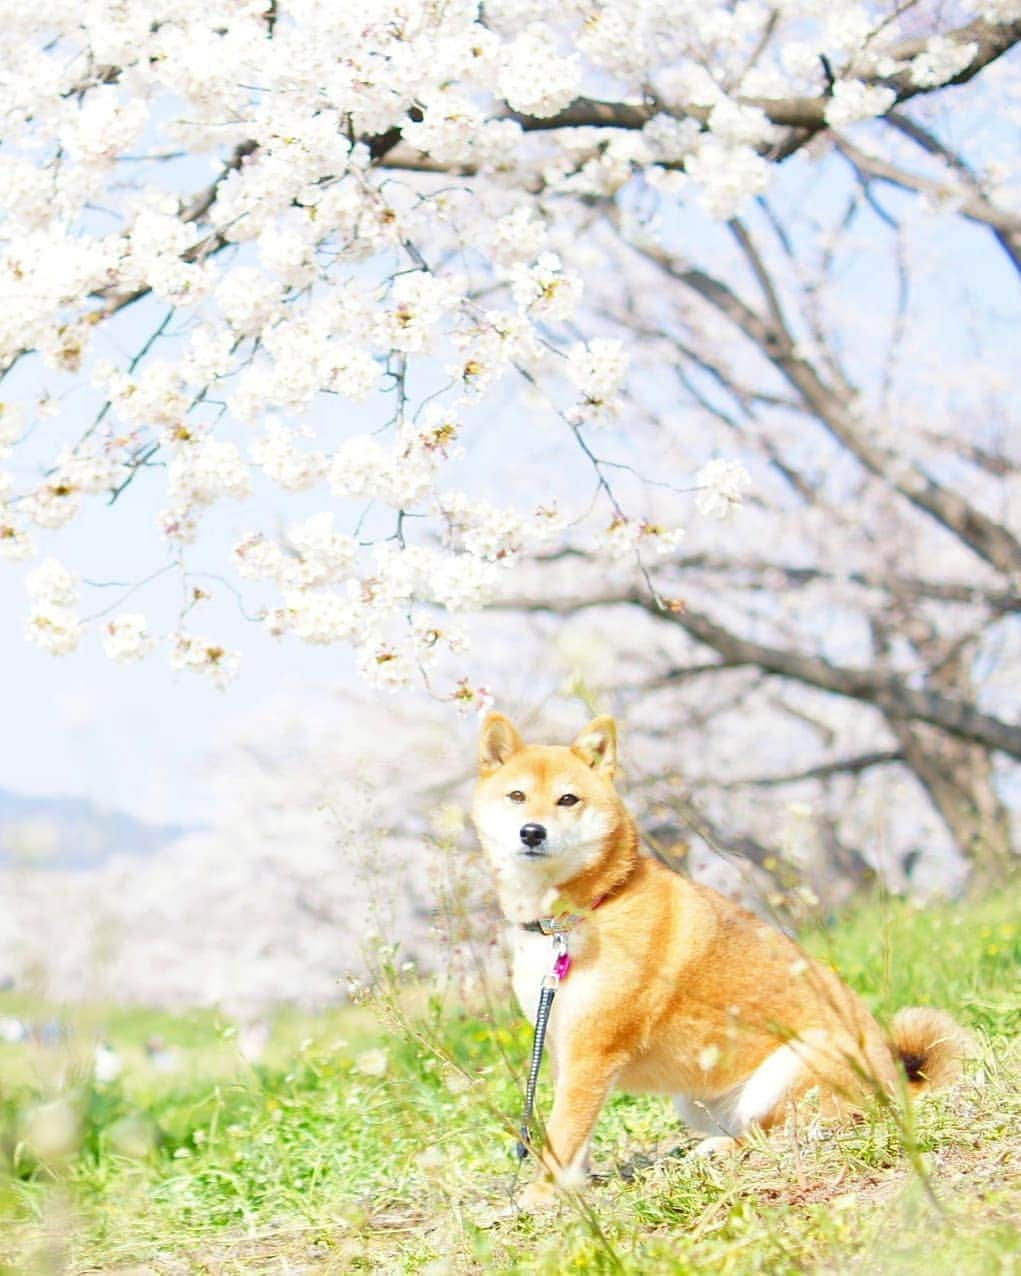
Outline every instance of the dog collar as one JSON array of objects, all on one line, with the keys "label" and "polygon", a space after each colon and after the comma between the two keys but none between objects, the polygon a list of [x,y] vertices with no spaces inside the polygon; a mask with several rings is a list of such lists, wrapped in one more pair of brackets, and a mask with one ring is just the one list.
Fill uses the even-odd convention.
[{"label": "dog collar", "polygon": [[[543,917],[526,923],[520,923],[520,928],[526,931],[548,935],[566,934],[587,917],[589,913],[564,913],[554,916]],[[588,911],[590,913],[596,910],[606,899],[608,895],[604,894],[595,900]]]}]

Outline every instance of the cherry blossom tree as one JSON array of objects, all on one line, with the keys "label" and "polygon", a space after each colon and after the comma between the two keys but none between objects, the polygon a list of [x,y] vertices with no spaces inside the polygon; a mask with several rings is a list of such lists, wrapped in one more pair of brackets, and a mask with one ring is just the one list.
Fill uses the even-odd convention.
[{"label": "cherry blossom tree", "polygon": [[[1010,760],[1017,760],[1017,452],[1010,438],[1012,353],[1002,333],[1021,269],[1021,201],[1017,185],[1018,3],[679,3],[675,0],[573,0],[552,10],[532,0],[370,0],[360,5],[242,0],[55,4],[4,7],[0,368],[0,554],[26,566],[28,639],[61,656],[98,639],[113,660],[162,659],[224,687],[240,672],[244,654],[196,621],[210,592],[237,597],[242,613],[284,641],[345,646],[372,687],[420,686],[463,707],[484,705],[502,677],[470,643],[469,617],[489,607],[596,627],[607,651],[605,692],[647,738],[648,804],[669,831],[726,838],[718,808],[747,823],[738,848],[765,864],[774,854],[764,793],[809,784],[830,858],[855,879],[873,868],[853,848],[875,778],[892,774],[925,795],[964,854],[992,867],[1010,854]],[[128,540],[158,527],[151,568],[110,594],[120,563],[90,561],[82,528],[102,504]],[[925,851],[901,832],[891,834],[899,860]],[[676,767],[663,767],[663,740],[679,738]]]}]

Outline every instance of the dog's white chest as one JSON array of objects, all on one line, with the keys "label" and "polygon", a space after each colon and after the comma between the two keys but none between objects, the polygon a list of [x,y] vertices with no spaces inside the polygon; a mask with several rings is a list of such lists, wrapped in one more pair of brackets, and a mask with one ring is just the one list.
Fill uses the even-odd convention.
[{"label": "dog's white chest", "polygon": [[548,936],[514,927],[512,931],[512,978],[515,997],[523,1014],[534,1024],[542,980],[552,969],[554,959],[552,939]]},{"label": "dog's white chest", "polygon": [[[516,927],[512,933],[512,977],[515,996],[523,1014],[534,1024],[542,981],[552,971],[556,957],[552,937]],[[570,972],[559,985],[552,1015],[562,1030],[577,1013],[582,1012],[595,991],[593,982],[594,972],[579,968],[573,963]],[[583,937],[573,932],[568,938],[568,952],[575,961],[584,945]]]}]

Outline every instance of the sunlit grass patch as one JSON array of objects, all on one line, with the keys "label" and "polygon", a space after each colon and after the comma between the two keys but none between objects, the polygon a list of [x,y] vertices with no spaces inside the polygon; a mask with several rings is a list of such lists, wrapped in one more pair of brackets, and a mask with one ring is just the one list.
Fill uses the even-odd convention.
[{"label": "sunlit grass patch", "polygon": [[839,924],[813,931],[802,938],[816,955],[834,964],[883,1022],[904,1005],[930,1005],[948,1009],[967,1025],[1000,1034],[1017,1033],[1021,1027],[1021,883],[1015,881],[994,894],[963,904],[939,901],[923,906],[902,899],[880,895],[862,902],[840,918]]},{"label": "sunlit grass patch", "polygon": [[[520,1219],[509,1208],[519,1173],[511,1153],[529,1032],[507,1006],[490,1015],[462,1010],[418,991],[389,1002],[384,1023],[365,1005],[316,1017],[281,1015],[255,1063],[245,1058],[245,1028],[214,1014],[167,1015],[95,1008],[69,1015],[41,1005],[0,1005],[29,1025],[31,1040],[0,1045],[0,1256],[10,1273],[114,1271],[140,1265],[158,1273],[278,1271],[471,1272],[920,1272],[926,1276],[1015,1271],[1021,1192],[1018,1014],[1018,938],[1011,899],[1005,897],[920,911],[897,900],[868,904],[808,940],[815,951],[836,962],[882,1016],[911,1001],[946,1006],[976,1031],[979,1054],[962,1086],[917,1105],[909,1131],[887,1115],[822,1138],[761,1138],[732,1163],[696,1162],[666,1100],[617,1095],[601,1118],[592,1149],[597,1181],[581,1201],[567,1200],[553,1216]],[[97,1040],[108,1043],[122,1069],[104,1082],[93,1068]],[[49,1147],[38,1146],[53,1104],[59,1105]]]}]

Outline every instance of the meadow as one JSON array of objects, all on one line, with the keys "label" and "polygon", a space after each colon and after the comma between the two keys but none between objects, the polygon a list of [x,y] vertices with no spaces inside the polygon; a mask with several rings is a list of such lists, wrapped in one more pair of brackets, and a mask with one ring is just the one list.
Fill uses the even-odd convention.
[{"label": "meadow", "polygon": [[[900,900],[873,898],[804,937],[811,948],[837,966],[882,1018],[906,1003],[945,1006],[974,1031],[977,1053],[956,1090],[818,1138],[800,1130],[758,1139],[735,1161],[698,1162],[666,1099],[617,1096],[598,1125],[592,1155],[598,1178],[586,1195],[565,1197],[557,1212],[523,1218],[511,1206],[521,1176],[513,1157],[513,1135],[530,1035],[500,995],[491,1004],[400,975],[396,964],[376,995],[313,1018],[280,1012],[255,1062],[241,1026],[212,1012],[169,1014],[120,1007],[58,1007],[10,994],[0,995],[0,1023],[26,1026],[24,1040],[0,1040],[0,1272],[3,1276],[378,1272],[383,1273],[914,1273],[986,1276],[1021,1271],[1021,981],[1021,935],[1015,886],[981,899],[919,908]],[[539,1106],[550,1100],[545,1076]]]}]

